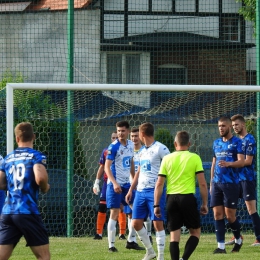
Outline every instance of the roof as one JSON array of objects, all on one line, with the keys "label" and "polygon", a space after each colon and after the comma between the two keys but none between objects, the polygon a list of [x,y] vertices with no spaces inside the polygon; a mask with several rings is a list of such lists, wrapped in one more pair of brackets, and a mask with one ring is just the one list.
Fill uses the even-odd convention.
[{"label": "roof", "polygon": [[[68,8],[68,0],[38,0],[40,1],[26,0],[23,1],[19,0],[14,0],[11,2],[0,3],[0,12],[21,12],[26,10],[29,11],[34,11],[47,10],[54,11],[67,10]],[[80,9],[85,8],[91,4],[96,2],[94,1],[96,0],[74,0],[74,8],[76,9]]]},{"label": "roof", "polygon": [[[67,10],[68,8],[68,0],[41,0],[35,4],[31,4],[28,8],[27,10],[40,10],[44,9],[53,10]],[[75,9],[79,9],[87,7],[88,5],[92,3],[92,0],[74,0],[74,7]]]},{"label": "roof", "polygon": [[191,47],[196,48],[200,47],[207,48],[242,48],[247,49],[255,46],[255,44],[242,43],[240,42],[225,41],[215,37],[211,37],[192,33],[182,32],[155,32],[157,33],[152,33],[129,36],[118,38],[108,39],[102,40],[102,50],[108,50],[112,47],[114,50],[117,46],[124,47],[128,49],[139,49],[144,47],[149,48],[153,48],[178,47]]}]

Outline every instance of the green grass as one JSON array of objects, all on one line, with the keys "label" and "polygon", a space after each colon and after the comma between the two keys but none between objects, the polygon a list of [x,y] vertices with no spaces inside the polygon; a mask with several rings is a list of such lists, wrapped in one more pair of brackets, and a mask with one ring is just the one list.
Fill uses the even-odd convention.
[{"label": "green grass", "polygon": [[[50,237],[50,245],[51,255],[53,260],[123,260],[142,260],[145,251],[140,251],[128,250],[124,247],[126,242],[121,240],[116,240],[116,246],[119,252],[117,253],[109,253],[108,250],[107,237],[105,237],[100,241],[93,240],[93,237],[75,238],[70,238]],[[254,236],[252,235],[243,234],[244,238],[244,243],[240,252],[235,254],[230,253],[232,246],[226,246],[227,254],[225,255],[213,255],[212,253],[216,246],[215,234],[202,234],[199,245],[191,257],[190,260],[243,260],[260,260],[260,247],[254,247],[250,246],[254,241]],[[15,249],[10,260],[28,260],[35,259],[29,248],[25,247],[25,240],[22,239]],[[167,235],[167,242],[165,250],[165,260],[170,260],[169,247],[169,235]],[[182,235],[182,239],[180,244],[181,252],[183,252],[183,248],[188,237],[188,235]],[[226,233],[226,238],[228,239],[232,236]],[[154,248],[156,251],[156,245],[154,242]],[[155,236],[154,241],[155,243]]]}]

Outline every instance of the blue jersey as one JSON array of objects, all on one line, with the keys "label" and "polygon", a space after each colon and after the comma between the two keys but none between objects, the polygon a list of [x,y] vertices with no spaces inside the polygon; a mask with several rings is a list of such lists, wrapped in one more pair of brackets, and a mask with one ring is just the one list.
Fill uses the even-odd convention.
[{"label": "blue jersey", "polygon": [[4,206],[2,210],[2,214],[40,214],[37,203],[38,199],[39,191],[39,187],[36,182],[33,170],[33,166],[36,164],[41,164],[46,165],[46,157],[42,153],[31,148],[22,147],[16,149],[11,153],[6,156],[3,163],[0,167],[1,171],[5,172],[7,181],[7,195]]},{"label": "blue jersey", "polygon": [[235,136],[234,136],[227,141],[225,143],[222,138],[220,138],[214,141],[213,146],[213,155],[216,159],[216,160],[212,182],[219,183],[239,183],[239,174],[242,169],[243,168],[225,167],[220,167],[218,164],[220,160],[223,160],[228,162],[232,162],[237,161],[237,155],[240,154],[244,154],[242,147],[242,140]]},{"label": "blue jersey", "polygon": [[[107,159],[112,161],[111,170],[113,174],[114,177],[119,185],[124,185],[125,183],[129,183],[130,172],[131,166],[131,162],[134,155],[134,145],[132,141],[128,140],[126,146],[122,145],[119,141],[120,140],[116,140],[111,144],[109,145],[107,155]],[[109,185],[110,181],[108,178],[108,183]]]},{"label": "blue jersey", "polygon": [[248,133],[245,137],[241,139],[242,141],[242,146],[246,159],[246,155],[251,156],[253,156],[252,164],[249,166],[244,166],[241,171],[239,176],[241,181],[245,180],[250,181],[256,180],[255,163],[256,165],[256,143],[255,139],[252,135]]}]

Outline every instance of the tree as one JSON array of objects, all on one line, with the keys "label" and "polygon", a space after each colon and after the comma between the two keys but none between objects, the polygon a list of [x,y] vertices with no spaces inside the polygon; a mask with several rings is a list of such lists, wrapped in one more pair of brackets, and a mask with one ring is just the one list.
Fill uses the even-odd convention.
[{"label": "tree", "polygon": [[[34,145],[35,149],[39,150],[46,154],[48,159],[48,168],[52,168],[66,170],[67,166],[67,123],[66,112],[63,108],[53,101],[50,95],[42,90],[14,90],[14,125],[23,121],[31,122],[37,137]],[[88,173],[85,160],[85,155],[78,132],[79,124],[76,120],[73,122],[74,132],[74,157],[75,159],[73,173],[86,178]],[[4,90],[7,83],[24,83],[24,78],[21,73],[14,74],[8,69],[3,75],[0,82],[1,104],[5,104],[6,103]],[[6,121],[3,115],[0,124],[0,129],[5,129],[6,129]],[[1,135],[3,139],[2,148],[5,149],[6,136],[4,130]],[[4,106],[0,108],[0,112],[4,114],[6,113],[6,107]]]},{"label": "tree", "polygon": [[242,2],[243,4],[243,5],[239,10],[239,14],[243,16],[245,20],[250,21],[253,23],[254,31],[256,28],[256,0],[236,0],[236,2]]},{"label": "tree", "polygon": [[164,128],[158,128],[155,132],[155,140],[156,140],[167,146],[170,152],[173,152],[174,150],[174,139],[172,135],[168,129]]}]

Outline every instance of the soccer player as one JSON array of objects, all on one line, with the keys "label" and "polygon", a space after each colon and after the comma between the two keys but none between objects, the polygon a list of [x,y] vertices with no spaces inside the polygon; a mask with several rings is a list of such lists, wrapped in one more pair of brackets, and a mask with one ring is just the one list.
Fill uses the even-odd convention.
[{"label": "soccer player", "polygon": [[120,121],[116,123],[117,133],[118,138],[113,143],[109,145],[105,165],[105,172],[107,173],[108,179],[106,196],[107,200],[107,206],[110,210],[110,215],[107,227],[108,233],[109,252],[116,252],[118,251],[115,247],[116,224],[120,210],[120,206],[121,202],[125,207],[127,205],[125,197],[130,187],[130,175],[134,176],[134,164],[133,160],[134,152],[134,147],[133,143],[129,140],[127,138],[129,134],[129,123],[126,121]]},{"label": "soccer player", "polygon": [[[97,195],[99,194],[100,190],[100,186],[99,186],[101,178],[103,174],[103,185],[101,190],[99,206],[98,211],[96,229],[96,233],[94,237],[95,240],[101,240],[102,238],[103,231],[104,225],[106,221],[106,214],[107,210],[106,201],[107,177],[106,172],[105,174],[104,169],[107,153],[107,148],[108,147],[104,148],[100,157],[99,166],[97,173],[95,182],[93,188],[93,192]],[[126,214],[122,211],[120,211],[119,216],[119,239],[126,239],[125,237],[126,225]],[[111,134],[111,142],[115,141],[117,137],[117,133],[116,131]]]},{"label": "soccer player", "polygon": [[210,185],[211,198],[210,205],[213,209],[215,224],[216,236],[218,247],[214,250],[213,254],[226,253],[225,246],[225,215],[235,237],[235,243],[231,252],[239,252],[242,245],[242,241],[240,231],[240,224],[236,216],[236,212],[240,190],[239,181],[239,173],[244,165],[244,152],[242,146],[242,141],[237,137],[232,135],[231,129],[232,125],[231,119],[227,117],[221,117],[218,121],[218,125],[219,133],[221,137],[213,142],[213,157],[211,171],[211,187]]},{"label": "soccer player", "polygon": [[[179,244],[182,226],[185,225],[189,230],[190,236],[186,243],[184,252],[181,260],[187,260],[195,250],[199,242],[201,232],[200,223],[200,215],[206,215],[208,212],[207,201],[208,203],[208,194],[207,185],[204,174],[201,158],[196,154],[188,151],[190,145],[189,134],[185,131],[178,131],[174,139],[175,152],[165,156],[162,161],[159,172],[154,194],[154,215],[160,219],[161,215],[160,201],[165,185],[165,179],[167,182],[167,203],[166,207],[167,211],[168,229],[170,232],[170,252],[172,260],[179,260],[180,251]],[[194,197],[196,186],[196,176],[199,185],[202,202],[200,210],[200,214],[197,208],[197,202],[195,196]]]},{"label": "soccer player", "polygon": [[32,125],[27,122],[22,122],[15,127],[15,136],[18,147],[12,152],[6,156],[3,163],[0,167],[0,189],[7,189],[7,195],[0,219],[0,260],[9,259],[14,248],[22,236],[24,236],[28,246],[29,246],[37,259],[50,260],[49,241],[47,231],[43,224],[37,204],[38,200],[39,190],[45,194],[50,188],[48,182],[48,175],[46,169],[46,157],[40,152],[33,149],[33,144],[35,137]]},{"label": "soccer player", "polygon": [[139,128],[139,136],[141,141],[144,145],[141,150],[139,155],[140,159],[139,164],[139,169],[136,175],[125,199],[129,202],[132,198],[132,193],[137,185],[137,189],[133,205],[132,224],[142,242],[146,249],[146,254],[142,260],[147,260],[155,258],[156,256],[151,243],[146,229],[143,227],[144,219],[150,216],[156,231],[156,238],[158,254],[158,260],[164,260],[165,236],[165,232],[163,223],[164,219],[164,210],[166,199],[165,189],[161,198],[160,203],[162,210],[162,216],[158,219],[154,214],[154,190],[156,182],[158,178],[158,174],[162,158],[166,155],[170,153],[168,148],[160,142],[154,140],[154,126],[150,123],[144,123]]},{"label": "soccer player", "polygon": [[[251,246],[260,246],[260,219],[258,213],[256,209],[256,174],[255,170],[256,156],[256,142],[254,136],[247,132],[244,116],[238,114],[231,117],[233,129],[242,141],[243,149],[245,158],[245,162],[243,170],[239,173],[240,186],[242,193],[244,199],[247,207],[248,212],[252,220],[256,241]],[[230,241],[225,244],[232,244],[235,242],[233,237]]]},{"label": "soccer player", "polygon": [[[128,228],[129,232],[127,241],[126,246],[127,249],[129,249],[144,250],[144,248],[139,246],[136,241],[136,232],[133,227],[132,224],[132,205],[128,205],[124,207],[124,212],[127,214],[128,218]],[[134,145],[134,158],[135,172],[137,172],[139,167],[139,153],[142,146],[142,144],[139,137],[139,128],[132,128],[130,134],[130,138]],[[132,200],[134,200],[135,194],[135,190],[133,190],[132,196]],[[131,176],[130,175],[130,182],[131,184],[133,180]],[[151,233],[151,221],[150,223],[150,235]]]}]

